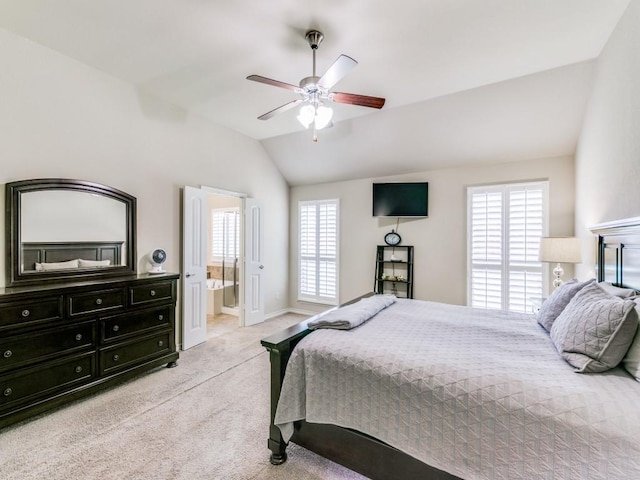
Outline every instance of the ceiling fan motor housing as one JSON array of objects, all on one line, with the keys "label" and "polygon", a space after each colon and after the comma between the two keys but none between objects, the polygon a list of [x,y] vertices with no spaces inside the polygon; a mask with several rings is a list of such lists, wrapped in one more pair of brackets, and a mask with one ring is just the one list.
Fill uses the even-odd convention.
[{"label": "ceiling fan motor housing", "polygon": [[318,84],[320,77],[316,76],[310,76],[303,78],[300,82],[300,88],[304,90],[308,94],[315,93],[322,90],[322,89]]}]

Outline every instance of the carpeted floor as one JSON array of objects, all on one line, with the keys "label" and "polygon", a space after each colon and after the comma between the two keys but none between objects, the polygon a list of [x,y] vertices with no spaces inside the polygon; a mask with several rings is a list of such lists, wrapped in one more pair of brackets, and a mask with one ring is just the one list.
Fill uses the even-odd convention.
[{"label": "carpeted floor", "polygon": [[218,479],[233,480],[270,479],[299,480],[340,479],[359,480],[363,477],[294,445],[288,448],[289,461],[281,466],[270,466],[266,445],[268,432],[269,363],[267,354],[259,343],[259,339],[301,320],[301,316],[289,314],[249,328],[220,328],[224,333],[211,337],[208,342],[181,353],[178,368],[159,368],[132,381],[13,426],[0,430],[0,477],[14,480],[101,479],[107,480]]}]

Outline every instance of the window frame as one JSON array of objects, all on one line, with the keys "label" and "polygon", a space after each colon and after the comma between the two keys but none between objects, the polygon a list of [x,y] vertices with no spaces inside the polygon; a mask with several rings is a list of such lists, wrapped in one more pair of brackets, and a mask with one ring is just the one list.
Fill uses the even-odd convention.
[{"label": "window frame", "polygon": [[[473,306],[473,267],[478,264],[473,262],[473,195],[479,193],[501,193],[501,237],[502,247],[500,263],[500,297],[501,309],[509,311],[510,303],[510,272],[518,271],[510,261],[510,234],[509,229],[510,223],[511,203],[509,196],[512,191],[534,188],[541,190],[542,197],[541,204],[542,216],[541,237],[548,236],[549,226],[549,180],[538,180],[534,181],[511,183],[506,183],[467,187],[467,305]],[[543,297],[548,290],[548,267],[540,261],[532,262],[519,265],[521,270],[540,272],[541,280],[541,291],[534,297]],[[532,296],[524,300],[524,312],[531,311],[526,305]],[[479,305],[475,308],[484,308]]]},{"label": "window frame", "polygon": [[[340,202],[338,198],[333,199],[311,200],[302,200],[298,202],[298,241],[297,246],[298,250],[297,259],[298,263],[297,268],[298,277],[297,280],[297,300],[301,302],[317,303],[328,305],[339,305],[339,278],[340,274],[339,269],[340,264],[339,260],[340,242]],[[331,257],[327,256],[321,256],[319,252],[321,231],[319,223],[319,211],[316,212],[315,227],[316,227],[315,236],[315,255],[311,256],[307,255],[303,255],[303,232],[302,219],[303,207],[311,205],[318,207],[327,204],[335,204],[335,256]],[[331,297],[319,294],[320,274],[319,264],[322,262],[333,262],[335,266],[335,282],[333,286],[335,294]],[[302,292],[303,276],[302,269],[304,260],[315,260],[316,266],[315,270],[316,294],[312,295]]]}]

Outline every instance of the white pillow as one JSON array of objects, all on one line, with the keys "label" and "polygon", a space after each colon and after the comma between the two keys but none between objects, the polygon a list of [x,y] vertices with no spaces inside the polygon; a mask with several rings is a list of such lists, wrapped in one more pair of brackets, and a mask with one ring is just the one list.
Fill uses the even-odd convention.
[{"label": "white pillow", "polygon": [[88,267],[109,266],[111,264],[109,259],[105,260],[88,260],[80,259],[78,261],[79,263],[79,267]]},{"label": "white pillow", "polygon": [[610,282],[599,282],[598,285],[606,292],[612,295],[623,298],[628,298],[636,296],[636,290],[629,288],[623,288],[612,285]]},{"label": "white pillow", "polygon": [[47,271],[54,270],[69,269],[78,268],[80,262],[76,259],[77,260],[73,260],[62,262],[40,263],[35,263],[35,271]]}]

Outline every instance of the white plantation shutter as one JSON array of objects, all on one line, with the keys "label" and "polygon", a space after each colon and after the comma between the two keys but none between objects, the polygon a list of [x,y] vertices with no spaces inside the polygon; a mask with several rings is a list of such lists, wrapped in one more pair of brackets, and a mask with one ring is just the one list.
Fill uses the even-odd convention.
[{"label": "white plantation shutter", "polygon": [[542,278],[542,265],[538,260],[539,239],[547,233],[547,181],[523,184],[500,185],[468,188],[468,304],[473,307],[493,309],[505,309],[522,312],[530,311],[529,299],[542,296],[543,283]]},{"label": "white plantation shutter", "polygon": [[236,259],[239,255],[239,232],[240,228],[239,221],[239,209],[216,209],[212,211],[211,235],[212,247],[211,252],[213,261],[221,261],[224,259]]},{"label": "white plantation shutter", "polygon": [[493,191],[481,191],[476,193],[471,193],[470,213],[471,223],[470,227],[471,289],[471,306],[482,308],[502,308],[502,269],[503,247],[502,222],[503,210],[502,193]]},{"label": "white plantation shutter", "polygon": [[508,309],[513,311],[526,312],[529,307],[529,300],[533,297],[542,297],[542,265],[538,260],[540,238],[546,234],[546,197],[539,183],[537,185],[511,187],[508,191],[509,199],[508,204],[509,208],[508,231],[509,246],[508,269],[509,273],[508,292]]},{"label": "white plantation shutter", "polygon": [[298,300],[311,301],[332,304],[338,304],[338,200],[332,200],[299,202],[299,283]]}]

